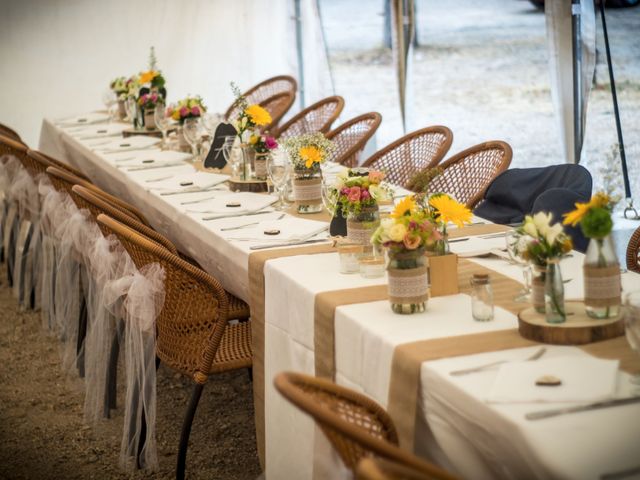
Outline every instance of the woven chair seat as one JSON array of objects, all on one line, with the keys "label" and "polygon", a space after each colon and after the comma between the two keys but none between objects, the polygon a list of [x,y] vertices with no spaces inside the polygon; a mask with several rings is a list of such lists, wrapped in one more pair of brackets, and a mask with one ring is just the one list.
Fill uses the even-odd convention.
[{"label": "woven chair seat", "polygon": [[240,323],[228,324],[223,335],[222,340],[214,358],[210,373],[215,373],[245,367],[251,367],[252,363],[251,334],[251,322],[238,322]]},{"label": "woven chair seat", "polygon": [[228,292],[227,293],[229,300],[228,318],[233,319],[246,319],[250,317],[250,309],[248,304],[242,300]]},{"label": "woven chair seat", "polygon": [[635,272],[640,273],[640,226],[634,232],[631,237],[627,248],[626,257],[626,263],[628,269]]}]

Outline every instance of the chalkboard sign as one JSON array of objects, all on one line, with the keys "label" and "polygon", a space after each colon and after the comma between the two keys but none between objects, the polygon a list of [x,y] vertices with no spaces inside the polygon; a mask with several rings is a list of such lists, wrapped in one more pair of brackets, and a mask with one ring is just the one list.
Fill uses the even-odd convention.
[{"label": "chalkboard sign", "polygon": [[234,136],[238,133],[233,125],[226,123],[220,123],[216,129],[210,150],[205,158],[204,165],[205,168],[215,168],[222,169],[227,163],[224,157],[222,149],[226,137],[230,136]]}]

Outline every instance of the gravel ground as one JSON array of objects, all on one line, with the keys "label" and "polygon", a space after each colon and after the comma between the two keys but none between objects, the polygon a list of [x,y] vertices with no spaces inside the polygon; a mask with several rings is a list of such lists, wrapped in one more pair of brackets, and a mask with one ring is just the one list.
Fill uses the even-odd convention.
[{"label": "gravel ground", "polygon": [[[160,470],[153,474],[142,472],[128,475],[118,469],[118,460],[123,420],[124,391],[121,386],[118,397],[119,405],[111,419],[103,421],[97,427],[88,427],[83,421],[83,395],[81,382],[64,374],[60,368],[59,342],[42,331],[39,313],[21,311],[5,282],[0,287],[0,479],[175,479],[176,455],[183,415],[191,392],[191,381],[161,366],[158,373],[157,435]],[[187,461],[187,474],[190,479],[255,479],[260,472],[255,445],[253,418],[252,387],[246,370],[211,377],[205,388],[194,421]]]}]

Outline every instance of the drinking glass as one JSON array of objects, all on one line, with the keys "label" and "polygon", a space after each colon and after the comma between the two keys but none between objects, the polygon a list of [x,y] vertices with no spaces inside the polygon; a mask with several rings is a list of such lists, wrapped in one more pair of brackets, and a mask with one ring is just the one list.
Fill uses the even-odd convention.
[{"label": "drinking glass", "polygon": [[126,120],[132,123],[134,127],[136,127],[137,113],[137,104],[136,100],[134,96],[128,96],[125,101],[125,109],[127,117]]},{"label": "drinking glass", "polygon": [[235,148],[236,144],[236,136],[226,136],[223,143],[222,148],[223,155],[227,163],[231,166],[232,176],[234,178],[238,178],[240,171],[240,164],[239,160],[241,159],[237,148]]},{"label": "drinking glass", "polygon": [[[627,294],[625,302],[625,332],[627,340],[632,349],[637,353],[640,354],[640,290],[638,291],[634,291]],[[636,374],[630,378],[630,382],[640,386],[640,374]],[[639,389],[636,393],[640,393]]]},{"label": "drinking glass", "polygon": [[209,133],[212,138],[214,137],[215,131],[218,126],[221,122],[221,116],[216,113],[210,113],[206,112],[202,117],[203,127],[204,125],[205,130]]},{"label": "drinking glass", "polygon": [[513,301],[520,302],[525,302],[530,301],[532,272],[530,264],[517,255],[516,248],[518,240],[514,230],[510,230],[505,233],[506,250],[512,263],[521,267],[524,280],[524,285],[523,287]]},{"label": "drinking glass", "polygon": [[199,155],[199,147],[201,132],[201,125],[200,118],[190,118],[186,119],[183,125],[183,132],[185,139],[191,147],[194,158],[197,162]]},{"label": "drinking glass", "polygon": [[170,118],[166,114],[166,106],[162,103],[158,103],[154,110],[154,118],[157,128],[161,131],[162,135],[162,142],[161,149],[167,149],[167,133],[170,126]]},{"label": "drinking glass", "polygon": [[333,216],[335,213],[336,204],[337,204],[338,193],[334,185],[334,179],[323,177],[321,189],[322,199],[323,204],[328,213]]},{"label": "drinking glass", "polygon": [[115,93],[109,88],[104,91],[102,95],[102,100],[107,109],[108,117],[110,122],[113,118],[113,107],[117,102],[117,98]]},{"label": "drinking glass", "polygon": [[282,152],[276,151],[270,156],[267,165],[268,174],[272,183],[278,194],[279,200],[277,205],[275,208],[278,210],[284,210],[288,207],[284,197],[285,190],[290,173],[290,164],[288,156]]}]

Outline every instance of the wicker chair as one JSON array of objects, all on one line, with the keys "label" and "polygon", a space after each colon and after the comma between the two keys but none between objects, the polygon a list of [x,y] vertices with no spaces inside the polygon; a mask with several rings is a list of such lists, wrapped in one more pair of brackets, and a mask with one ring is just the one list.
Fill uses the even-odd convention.
[{"label": "wicker chair", "polygon": [[284,124],[279,128],[272,132],[275,137],[283,139],[295,136],[317,132],[326,133],[330,130],[332,123],[338,118],[344,107],[344,99],[339,96],[331,96],[317,102],[301,111]]},{"label": "wicker chair", "polygon": [[0,135],[10,138],[21,143],[23,143],[21,138],[17,132],[11,128],[1,123],[0,124]]},{"label": "wicker chair", "polygon": [[295,101],[295,92],[283,92],[272,96],[259,103],[264,108],[270,113],[272,120],[270,124],[261,127],[261,131],[268,131],[274,129],[276,129],[279,122],[289,110]]},{"label": "wicker chair", "polygon": [[444,479],[453,479],[454,477],[441,469],[398,448],[398,436],[392,420],[384,409],[368,397],[327,380],[297,373],[284,372],[277,375],[274,380],[275,387],[283,396],[297,407],[314,418],[335,449],[346,466],[354,472],[361,459],[370,456],[378,456],[404,464],[424,472],[429,472],[433,478]]},{"label": "wicker chair", "polygon": [[495,178],[509,167],[512,157],[512,149],[507,143],[500,141],[490,141],[469,148],[455,155],[438,166],[442,168],[442,173],[433,179],[428,186],[429,193],[443,192],[450,195],[460,202],[472,209],[483,199],[486,190]]},{"label": "wicker chair", "polygon": [[183,424],[178,455],[176,478],[184,479],[187,448],[193,419],[204,385],[211,374],[252,366],[251,340],[251,321],[229,324],[229,299],[225,291],[216,279],[185,261],[124,225],[101,213],[97,218],[97,222],[117,236],[138,268],[153,263],[159,263],[165,269],[165,303],[156,322],[157,340],[156,353],[159,359],[169,367],[190,377],[194,382],[193,392]]},{"label": "wicker chair", "polygon": [[82,179],[70,173],[56,167],[47,167],[46,172],[56,190],[67,192],[70,196],[73,185],[80,185],[86,188],[126,214],[143,224],[150,227],[149,223],[143,215],[138,209],[124,201],[100,189],[88,181]]},{"label": "wicker chair", "polygon": [[11,155],[16,157],[20,162],[29,172],[33,177],[35,175],[31,168],[27,155],[28,147],[20,141],[15,139],[0,132],[0,157],[4,155]]},{"label": "wicker chair", "polygon": [[362,166],[386,171],[386,179],[394,184],[407,187],[412,177],[421,170],[431,168],[438,164],[448,151],[453,140],[453,134],[449,128],[442,126],[431,126],[413,132],[399,139],[380,150],[364,161]]},{"label": "wicker chair", "polygon": [[359,157],[366,144],[375,133],[382,120],[382,116],[376,112],[371,112],[356,117],[344,123],[326,134],[326,138],[333,141],[335,148],[329,160],[351,168],[358,166]]},{"label": "wicker chair", "polygon": [[627,247],[626,258],[627,269],[635,272],[640,273],[640,226],[634,232],[631,237]]},{"label": "wicker chair", "polygon": [[396,462],[381,458],[365,457],[358,464],[356,471],[356,480],[429,480],[434,478],[431,472],[425,471]]},{"label": "wicker chair", "polygon": [[[247,91],[243,95],[249,104],[259,104],[269,110],[272,116],[272,123],[268,127],[272,129],[276,128],[280,119],[284,116],[295,100],[297,88],[297,82],[293,77],[285,75],[281,75],[264,80]],[[291,100],[290,106],[278,116],[270,109],[269,105],[273,100],[264,105],[266,101],[281,94],[288,94]],[[227,121],[234,119],[238,116],[240,110],[235,101],[227,110],[224,116]]]}]

